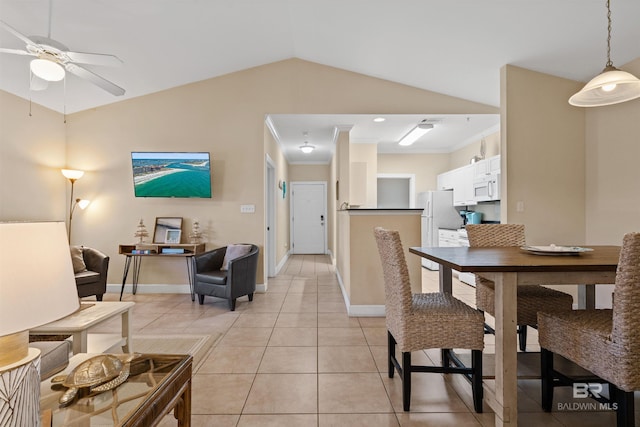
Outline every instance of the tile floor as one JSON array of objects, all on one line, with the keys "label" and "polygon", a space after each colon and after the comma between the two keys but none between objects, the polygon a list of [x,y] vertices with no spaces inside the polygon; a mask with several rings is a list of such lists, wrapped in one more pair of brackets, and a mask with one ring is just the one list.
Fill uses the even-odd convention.
[{"label": "tile floor", "polygon": [[[344,302],[335,273],[326,256],[291,256],[278,276],[269,280],[268,293],[256,294],[253,302],[240,298],[235,312],[230,312],[225,301],[207,297],[202,307],[184,294],[129,294],[122,299],[138,302],[133,310],[134,334],[219,333],[223,336],[193,375],[192,426],[368,426],[494,426],[494,415],[486,405],[484,414],[476,414],[473,410],[469,383],[458,375],[414,374],[411,413],[403,413],[400,378],[388,379],[386,372],[386,331],[383,318],[351,318],[347,316]],[[615,426],[613,413],[566,411],[543,413],[540,407],[539,380],[519,380],[519,420],[521,426]],[[470,304],[474,305],[474,289],[456,281],[453,293]],[[416,362],[439,362],[439,351],[416,352],[413,357]],[[423,271],[424,289],[437,289],[437,272]],[[556,389],[557,401],[573,402],[568,389]],[[530,329],[528,351],[536,350],[537,335]],[[493,336],[487,335],[485,354],[493,351]],[[107,294],[104,300],[117,300],[119,295]],[[102,332],[120,325],[101,325]],[[173,425],[166,418],[162,425]]]}]

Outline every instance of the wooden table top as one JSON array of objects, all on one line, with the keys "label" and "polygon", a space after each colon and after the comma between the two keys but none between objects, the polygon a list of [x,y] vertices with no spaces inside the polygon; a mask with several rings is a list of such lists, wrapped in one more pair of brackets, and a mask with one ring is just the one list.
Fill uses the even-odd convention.
[{"label": "wooden table top", "polygon": [[583,271],[615,271],[619,260],[620,246],[587,246],[594,251],[581,253],[577,255],[536,255],[523,250],[519,247],[484,247],[480,248],[458,247],[409,247],[410,252],[445,266],[461,272],[560,272]]}]

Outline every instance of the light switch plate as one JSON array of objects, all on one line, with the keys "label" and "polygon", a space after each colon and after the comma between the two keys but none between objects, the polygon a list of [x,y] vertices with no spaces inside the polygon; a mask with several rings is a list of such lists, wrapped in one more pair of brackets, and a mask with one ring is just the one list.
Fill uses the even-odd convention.
[{"label": "light switch plate", "polygon": [[255,205],[251,204],[246,204],[248,205],[241,205],[240,210],[241,213],[255,213]]}]

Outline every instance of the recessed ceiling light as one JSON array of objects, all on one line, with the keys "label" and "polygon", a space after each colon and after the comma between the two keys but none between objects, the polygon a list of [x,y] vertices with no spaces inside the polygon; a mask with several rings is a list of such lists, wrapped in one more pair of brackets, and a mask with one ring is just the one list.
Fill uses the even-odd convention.
[{"label": "recessed ceiling light", "polygon": [[386,119],[383,117],[378,117],[373,119],[374,122],[384,122]]}]

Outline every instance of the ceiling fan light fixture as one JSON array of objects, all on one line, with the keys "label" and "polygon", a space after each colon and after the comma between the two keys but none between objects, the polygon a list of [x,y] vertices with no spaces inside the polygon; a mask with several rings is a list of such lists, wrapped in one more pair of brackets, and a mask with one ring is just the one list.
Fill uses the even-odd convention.
[{"label": "ceiling fan light fixture", "polygon": [[607,52],[607,62],[603,72],[592,79],[578,92],[569,98],[569,104],[574,106],[583,107],[596,107],[616,104],[632,100],[640,97],[640,79],[629,73],[618,69],[614,67],[610,57],[611,43],[611,19],[610,0],[606,1],[608,23]]},{"label": "ceiling fan light fixture", "polygon": [[412,145],[415,141],[434,128],[434,124],[424,123],[420,123],[410,131],[406,135],[402,137],[398,144],[401,146],[408,146]]},{"label": "ceiling fan light fixture", "polygon": [[306,154],[308,154],[314,151],[315,147],[316,146],[311,145],[310,146],[306,140],[304,144],[299,147],[302,152]]},{"label": "ceiling fan light fixture", "polygon": [[38,58],[31,61],[30,65],[30,69],[33,74],[39,78],[51,82],[56,82],[62,80],[65,76],[65,71],[63,67],[59,64],[50,60]]}]

